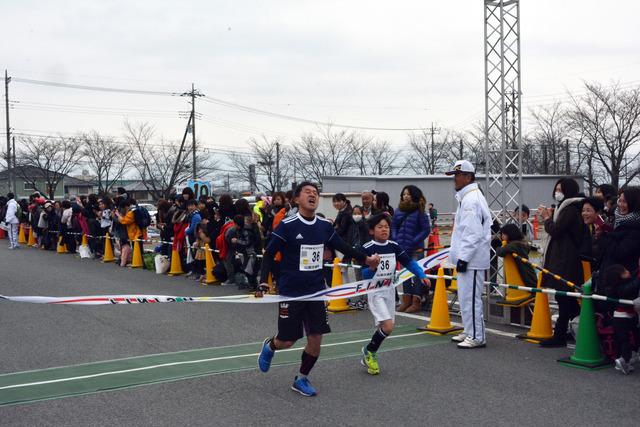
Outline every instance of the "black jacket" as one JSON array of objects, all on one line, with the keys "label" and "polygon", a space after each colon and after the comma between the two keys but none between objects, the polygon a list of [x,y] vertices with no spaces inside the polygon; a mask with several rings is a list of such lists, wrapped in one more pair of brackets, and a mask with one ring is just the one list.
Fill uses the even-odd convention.
[{"label": "black jacket", "polygon": [[601,236],[598,240],[597,244],[601,256],[599,281],[596,286],[597,293],[603,292],[605,288],[603,282],[606,269],[615,264],[622,264],[634,277],[638,269],[638,264],[640,257],[640,219],[622,223],[612,231]]},{"label": "black jacket", "polygon": [[[585,234],[585,226],[581,217],[581,211],[582,197],[565,199],[560,205],[552,218],[545,221],[544,226],[549,238],[544,257],[544,268],[580,286],[583,282],[583,271],[580,256],[580,252],[582,245],[582,240]],[[547,274],[543,274],[542,286],[565,290],[570,288],[566,285]]]},{"label": "black jacket", "polygon": [[352,216],[352,208],[348,204],[345,208],[338,212],[334,222],[334,226],[336,233],[340,237],[346,242],[348,242],[349,234],[349,230],[354,223]]}]

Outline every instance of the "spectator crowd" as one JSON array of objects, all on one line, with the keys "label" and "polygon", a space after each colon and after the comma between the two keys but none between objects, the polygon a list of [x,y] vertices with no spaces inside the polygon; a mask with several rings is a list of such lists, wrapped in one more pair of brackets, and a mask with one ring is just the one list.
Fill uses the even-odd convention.
[{"label": "spectator crowd", "polygon": [[[83,234],[93,257],[101,258],[106,235],[112,239],[119,266],[130,265],[134,241],[148,242],[149,227],[153,225],[159,234],[159,243],[154,245],[154,251],[169,257],[178,255],[182,269],[195,280],[205,281],[205,244],[211,249],[216,262],[214,275],[226,284],[247,290],[256,290],[262,253],[274,230],[285,218],[298,213],[292,192],[277,192],[269,196],[259,195],[253,205],[243,198],[235,200],[228,194],[196,198],[193,191],[187,187],[180,193],[157,202],[157,213],[154,218],[121,188],[113,195],[89,195],[61,201],[47,200],[37,192],[26,199],[16,200],[12,193],[0,198],[0,219],[9,237],[9,249],[18,249],[17,236],[19,225],[26,225],[32,230],[36,247],[53,251],[61,244],[72,254],[80,250]],[[540,204],[535,213],[547,235],[541,245],[544,268],[575,284],[584,283],[586,264],[593,273],[594,293],[616,298],[633,299],[638,298],[640,246],[640,187],[629,186],[618,190],[607,184],[600,185],[592,196],[585,196],[573,178],[562,178],[551,190],[555,204],[549,207]],[[371,239],[367,219],[376,214],[385,214],[391,219],[391,238],[414,259],[424,258],[425,241],[436,224],[438,212],[417,186],[406,185],[393,206],[389,194],[382,192],[364,191],[358,204],[353,204],[343,193],[333,195],[335,233],[352,247],[361,247]],[[596,305],[599,318],[598,329],[604,339],[609,339],[618,370],[629,373],[639,350],[638,319],[633,307],[602,301]],[[487,250],[502,256],[514,252],[526,259],[534,247],[530,209],[523,205],[513,215],[520,221],[501,224],[495,221],[492,228],[496,236]],[[545,347],[565,346],[570,337],[567,333],[570,321],[580,313],[576,298],[556,295],[559,314],[552,339],[540,343]],[[409,313],[420,311],[429,293],[422,280],[405,281],[397,310]],[[525,285],[535,287],[538,277],[530,265],[518,264]],[[559,290],[570,290],[565,281],[558,280],[551,275],[542,275],[542,286]],[[323,259],[330,263],[337,255],[326,248]],[[277,284],[279,269],[277,256],[271,273]],[[326,276],[330,285],[330,268]]]}]

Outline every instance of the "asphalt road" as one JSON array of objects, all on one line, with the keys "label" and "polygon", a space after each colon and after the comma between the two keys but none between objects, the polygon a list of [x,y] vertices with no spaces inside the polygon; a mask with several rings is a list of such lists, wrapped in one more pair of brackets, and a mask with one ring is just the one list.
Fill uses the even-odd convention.
[{"label": "asphalt road", "polygon": [[[368,376],[351,351],[329,360],[320,359],[310,376],[320,395],[305,399],[289,389],[298,366],[289,364],[274,367],[267,375],[251,368],[108,391],[0,407],[0,425],[308,425],[549,425],[578,426],[606,424],[637,425],[640,415],[638,400],[640,372],[626,377],[610,368],[592,372],[564,367],[554,360],[571,352],[566,349],[544,349],[500,335],[488,335],[488,348],[464,352],[444,339],[424,346],[397,349],[380,355],[382,374],[376,377]],[[275,331],[276,307],[258,304],[169,304],[79,307],[0,302],[1,374],[198,349],[256,343]],[[66,296],[106,294],[152,294],[198,296],[218,296],[238,293],[232,287],[202,286],[183,277],[173,278],[33,249],[9,251],[3,241],[0,247],[0,294]],[[331,329],[338,333],[371,329],[372,321],[368,311],[330,316]],[[424,321],[400,317],[397,324],[405,326],[422,325]]]}]

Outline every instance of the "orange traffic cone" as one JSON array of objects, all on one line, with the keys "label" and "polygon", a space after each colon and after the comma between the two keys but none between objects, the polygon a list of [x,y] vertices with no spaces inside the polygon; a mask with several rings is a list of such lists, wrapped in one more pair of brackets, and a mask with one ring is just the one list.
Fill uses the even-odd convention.
[{"label": "orange traffic cone", "polygon": [[171,276],[184,274],[184,270],[183,272],[181,264],[180,256],[177,250],[173,248],[171,258],[171,266],[170,270],[168,274],[169,275]]},{"label": "orange traffic cone", "polygon": [[435,241],[436,239],[435,235],[432,232],[428,237],[427,250],[427,254],[425,255],[429,256],[437,252],[436,245]]},{"label": "orange traffic cone", "polygon": [[[525,340],[534,343],[539,343],[539,342],[550,338],[553,336],[553,332],[551,324],[551,316],[547,294],[541,292],[537,292],[535,297],[533,317],[532,318],[530,330],[525,334],[517,335],[517,338]],[[541,289],[542,276],[541,272],[538,277],[537,289]]]},{"label": "orange traffic cone", "polygon": [[591,266],[591,262],[588,260],[582,260],[581,263],[582,263],[583,273],[583,282],[587,282],[592,276]]},{"label": "orange traffic cone", "polygon": [[105,240],[103,257],[102,261],[103,263],[114,262],[115,260],[114,253],[113,255],[113,250],[109,233],[106,233]]},{"label": "orange traffic cone", "polygon": [[277,294],[277,290],[273,280],[273,277],[271,271],[268,276],[267,282],[269,289],[268,288],[268,293],[271,295],[275,295]]},{"label": "orange traffic cone", "polygon": [[63,237],[61,234],[59,237],[57,248],[57,253],[68,253],[66,246],[63,241]]},{"label": "orange traffic cone", "polygon": [[139,240],[137,238],[134,242],[134,246],[132,258],[131,268],[141,268],[144,266],[142,254]]},{"label": "orange traffic cone", "polygon": [[439,268],[437,275],[439,276],[436,280],[436,284],[433,299],[431,313],[431,321],[424,327],[418,328],[418,330],[427,331],[434,334],[445,335],[455,331],[463,330],[463,327],[451,326],[448,303],[443,268]]},{"label": "orange traffic cone", "polygon": [[[353,309],[347,304],[347,299],[337,299],[333,300],[330,300],[327,310],[332,313],[338,313],[343,312],[350,311]],[[336,287],[342,285],[343,283],[342,271],[339,265],[340,261],[340,258],[335,258],[333,264],[332,287]]]},{"label": "orange traffic cone", "polygon": [[[507,288],[505,297],[497,301],[496,304],[501,306],[516,307],[521,307],[533,301],[534,299],[534,295],[527,291],[516,289]],[[519,286],[525,286],[524,282],[518,269],[515,260],[512,255],[508,254],[504,258],[504,275],[506,283]],[[503,242],[503,246],[505,246],[507,242]]]},{"label": "orange traffic cone", "polygon": [[19,225],[18,242],[20,244],[26,244],[27,242],[27,240],[25,234],[25,226],[22,224]]},{"label": "orange traffic cone", "polygon": [[88,246],[88,241],[87,236],[86,234],[82,234],[81,246]]},{"label": "orange traffic cone", "polygon": [[28,240],[27,245],[30,246],[37,246],[37,241],[32,227],[29,228]]},{"label": "orange traffic cone", "polygon": [[[457,280],[453,279],[452,279],[450,283],[450,285],[447,289],[447,292],[449,292],[453,294],[457,294],[458,290],[457,284]],[[451,269],[451,276],[455,277],[457,276],[457,272],[454,267],[454,269]]]},{"label": "orange traffic cone", "polygon": [[211,283],[219,282],[213,273],[213,271],[215,264],[211,251],[208,244],[205,244],[205,255],[206,277],[203,284],[213,284]]}]

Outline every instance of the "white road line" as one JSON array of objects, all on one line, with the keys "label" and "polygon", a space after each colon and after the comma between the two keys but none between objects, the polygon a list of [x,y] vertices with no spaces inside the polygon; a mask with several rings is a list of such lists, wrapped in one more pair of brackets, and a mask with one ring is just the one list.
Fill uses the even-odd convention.
[{"label": "white road line", "polygon": [[[111,375],[148,370],[173,366],[202,363],[207,362],[257,356],[261,353],[246,354],[203,359],[159,364],[136,368],[99,373],[80,376],[56,379],[43,381],[12,385],[0,387],[0,390],[19,388],[31,386],[65,382],[84,379],[93,378]],[[334,343],[324,344],[320,347],[329,347],[370,341],[370,337],[365,339],[356,340]],[[392,339],[412,336],[425,334],[427,333],[423,331],[398,335],[392,335],[386,339]],[[302,348],[290,348],[288,349],[278,350],[278,352],[298,351]]]},{"label": "white road line", "polygon": [[[430,321],[430,317],[426,316],[418,315],[410,313],[396,312],[396,316],[410,318],[414,319],[423,320],[426,322]],[[486,331],[494,335],[502,336],[504,337],[515,338],[518,334],[497,330],[495,329],[485,328]],[[456,322],[451,322],[452,325],[459,326],[464,326],[460,323]]]}]

